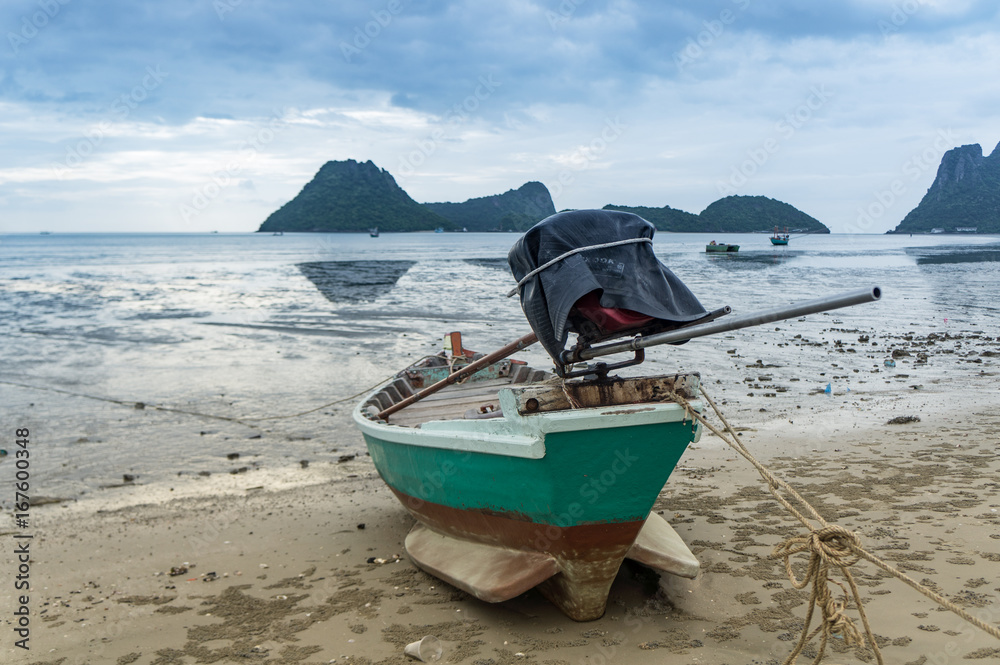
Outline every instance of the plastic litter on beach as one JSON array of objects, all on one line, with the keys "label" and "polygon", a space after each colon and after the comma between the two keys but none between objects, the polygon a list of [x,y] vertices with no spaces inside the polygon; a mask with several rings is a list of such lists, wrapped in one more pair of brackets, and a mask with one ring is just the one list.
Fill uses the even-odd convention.
[{"label": "plastic litter on beach", "polygon": [[428,635],[419,640],[406,645],[403,652],[409,657],[414,658],[422,662],[434,662],[439,660],[442,656],[443,650],[439,639],[432,635]]}]

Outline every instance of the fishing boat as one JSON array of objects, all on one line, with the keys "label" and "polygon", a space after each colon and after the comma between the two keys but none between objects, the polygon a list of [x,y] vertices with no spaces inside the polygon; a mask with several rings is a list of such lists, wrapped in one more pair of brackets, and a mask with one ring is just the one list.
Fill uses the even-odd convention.
[{"label": "fishing boat", "polygon": [[713,253],[738,252],[740,247],[738,244],[718,243],[714,240],[706,245],[706,252]]},{"label": "fishing boat", "polygon": [[694,578],[699,570],[698,561],[665,520],[650,509],[688,444],[698,440],[700,429],[686,411],[667,397],[673,390],[694,400],[699,380],[697,373],[595,382],[582,379],[564,382],[555,375],[507,358],[384,418],[378,414],[434,382],[446,378],[455,367],[479,359],[460,352],[429,357],[407,368],[361,403],[354,414],[378,473],[417,522],[405,539],[406,552],[418,567],[487,602],[506,601],[536,587],[571,618],[584,622],[602,616],[609,590],[623,560],[627,557],[671,574]]},{"label": "fishing boat", "polygon": [[784,233],[780,233],[778,227],[775,227],[770,239],[771,245],[782,246],[787,246],[790,239],[787,228],[786,228]]},{"label": "fishing boat", "polygon": [[[414,362],[361,399],[353,414],[378,473],[415,521],[404,542],[413,564],[482,600],[501,603],[535,587],[573,620],[586,621],[602,617],[613,580],[626,557],[668,574],[694,578],[700,564],[676,532],[652,507],[688,445],[699,440],[700,428],[689,409],[701,410],[698,372],[645,376],[617,376],[611,372],[642,363],[646,348],[878,299],[877,289],[719,321],[730,309],[705,310],[687,287],[654,256],[651,245],[654,225],[631,213],[601,210],[561,212],[538,223],[516,242],[508,258],[531,332],[485,356],[465,349],[460,333],[447,334],[443,352]],[[553,360],[552,370],[534,368],[510,356],[538,341]],[[614,363],[591,360],[625,352],[635,355]],[[576,344],[566,346],[570,333]]]}]

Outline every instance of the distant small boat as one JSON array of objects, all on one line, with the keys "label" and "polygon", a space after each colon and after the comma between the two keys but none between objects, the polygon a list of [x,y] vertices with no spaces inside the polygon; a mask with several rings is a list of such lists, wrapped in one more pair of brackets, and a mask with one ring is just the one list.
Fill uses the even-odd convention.
[{"label": "distant small boat", "polygon": [[283,231],[277,231],[271,234],[274,236],[283,236]]},{"label": "distant small boat", "polygon": [[790,237],[786,228],[784,233],[780,233],[776,226],[770,240],[773,245],[788,245]]},{"label": "distant small boat", "polygon": [[443,233],[444,231],[443,227],[438,227],[435,229],[435,233]]},{"label": "distant small boat", "polygon": [[51,232],[49,231],[42,231],[41,230],[40,235],[51,235]]},{"label": "distant small boat", "polygon": [[706,247],[706,252],[713,253],[720,252],[737,252],[740,246],[735,244],[719,243],[713,240]]},{"label": "distant small boat", "polygon": [[376,227],[374,227],[369,230],[369,233],[370,237],[379,237],[379,229]]}]

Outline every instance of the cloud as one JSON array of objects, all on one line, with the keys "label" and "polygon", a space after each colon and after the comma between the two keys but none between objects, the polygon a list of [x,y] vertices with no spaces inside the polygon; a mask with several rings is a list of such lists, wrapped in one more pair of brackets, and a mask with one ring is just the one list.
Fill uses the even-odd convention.
[{"label": "cloud", "polygon": [[[279,3],[272,0],[211,0],[70,2],[66,0],[18,0],[0,5],[0,142],[0,189],[6,230],[77,224],[64,216],[68,206],[84,206],[96,230],[124,229],[135,216],[151,219],[156,228],[251,230],[275,207],[289,200],[327,159],[370,159],[387,170],[418,200],[465,200],[542,179],[556,195],[558,207],[599,206],[609,202],[672,206],[697,212],[726,190],[781,197],[836,228],[849,228],[856,211],[946,129],[965,143],[994,144],[996,94],[989,89],[999,57],[997,4],[983,0],[850,0],[841,4],[794,0],[709,0],[701,2],[618,0],[506,0],[501,2],[381,0],[358,3]],[[890,228],[913,206],[933,178],[933,169],[925,171],[874,230]],[[201,196],[208,205],[188,219],[178,211]],[[817,103],[813,89],[830,91]],[[98,214],[102,200],[113,213]],[[734,186],[733,171],[747,180]]]}]

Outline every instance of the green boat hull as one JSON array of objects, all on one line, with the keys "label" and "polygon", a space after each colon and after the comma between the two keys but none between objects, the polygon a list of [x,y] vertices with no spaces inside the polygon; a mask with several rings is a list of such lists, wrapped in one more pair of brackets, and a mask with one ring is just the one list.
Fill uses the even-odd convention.
[{"label": "green boat hull", "polygon": [[574,620],[591,620],[603,615],[609,589],[623,559],[627,556],[675,574],[694,576],[698,563],[663,520],[649,512],[688,445],[699,438],[700,430],[688,413],[666,396],[674,388],[692,398],[697,387],[697,374],[613,381],[609,384],[575,387],[515,386],[498,390],[501,417],[429,421],[412,428],[391,424],[372,415],[385,406],[369,398],[354,413],[379,474],[418,523],[407,538],[407,551],[417,565],[491,603],[516,596],[534,585]]},{"label": "green boat hull", "polygon": [[383,480],[401,495],[461,510],[485,511],[532,523],[565,526],[645,520],[652,505],[695,433],[691,421],[549,433],[544,437],[545,457],[534,459],[386,441],[366,432],[365,439],[372,459]]}]

